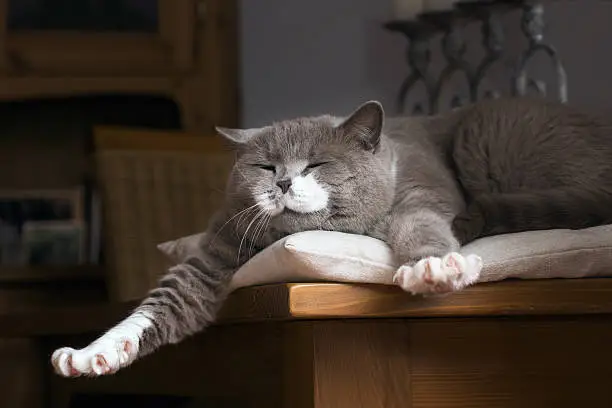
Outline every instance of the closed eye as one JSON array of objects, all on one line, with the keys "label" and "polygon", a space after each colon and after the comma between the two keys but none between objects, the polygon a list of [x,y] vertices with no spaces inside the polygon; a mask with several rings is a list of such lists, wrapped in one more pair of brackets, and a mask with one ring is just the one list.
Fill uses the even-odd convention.
[{"label": "closed eye", "polygon": [[276,167],[272,165],[254,164],[254,166],[267,171],[276,172]]},{"label": "closed eye", "polygon": [[316,163],[312,163],[306,166],[306,169],[309,170],[316,168],[328,163],[329,162],[314,162]]}]

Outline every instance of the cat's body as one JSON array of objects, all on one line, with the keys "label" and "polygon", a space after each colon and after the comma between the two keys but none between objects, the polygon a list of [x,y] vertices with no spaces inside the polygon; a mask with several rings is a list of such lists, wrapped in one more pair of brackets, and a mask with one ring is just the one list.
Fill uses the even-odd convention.
[{"label": "cat's body", "polygon": [[257,252],[283,236],[304,230],[323,229],[370,235],[388,242],[401,265],[395,276],[397,285],[413,293],[437,293],[460,289],[476,281],[482,264],[478,257],[464,257],[455,253],[460,244],[485,235],[534,229],[555,228],[576,228],[612,222],[612,127],[561,105],[524,99],[508,99],[477,104],[434,117],[394,118],[383,124],[382,108],[376,103],[367,103],[346,119],[327,116],[291,120],[260,129],[244,130],[219,129],[220,133],[237,143],[238,159],[228,182],[226,206],[214,216],[202,243],[203,255],[171,269],[134,314],[83,350],[64,348],[54,352],[53,361],[58,373],[67,376],[111,373],[166,343],[173,343],[210,325],[226,294],[226,289],[236,269]]},{"label": "cat's body", "polygon": [[419,205],[424,208],[446,207],[435,210],[453,216],[455,236],[463,243],[488,235],[540,229],[565,228],[583,228],[612,222],[612,124],[579,112],[565,105],[529,99],[504,99],[473,105],[438,117],[398,119],[388,124],[387,131],[401,156],[403,168],[400,174],[404,181],[414,179],[413,183],[403,183],[404,192],[397,195],[403,199],[414,195],[414,187],[423,186],[435,199],[418,200],[399,212],[404,212]]}]

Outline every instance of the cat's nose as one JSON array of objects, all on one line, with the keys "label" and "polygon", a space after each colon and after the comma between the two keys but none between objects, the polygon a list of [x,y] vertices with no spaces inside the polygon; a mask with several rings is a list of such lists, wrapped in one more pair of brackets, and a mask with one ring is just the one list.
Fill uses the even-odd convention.
[{"label": "cat's nose", "polygon": [[281,188],[282,193],[284,194],[288,191],[292,184],[291,180],[289,179],[283,179],[276,182],[277,186]]}]

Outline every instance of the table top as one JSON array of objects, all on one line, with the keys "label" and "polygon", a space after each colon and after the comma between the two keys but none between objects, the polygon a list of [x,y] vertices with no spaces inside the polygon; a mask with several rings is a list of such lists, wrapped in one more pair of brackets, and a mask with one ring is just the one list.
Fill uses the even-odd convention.
[{"label": "table top", "polygon": [[[559,279],[528,281],[509,281],[476,285],[463,291],[443,296],[430,297],[412,296],[394,286],[329,283],[296,283],[269,285],[240,289],[231,295],[221,311],[218,325],[270,321],[364,318],[419,318],[507,316],[567,316],[612,314],[612,279],[594,278],[590,279]],[[106,330],[128,314],[138,303],[92,304],[81,307],[69,307],[55,306],[43,309],[0,314],[0,336],[38,336],[98,332]]]}]

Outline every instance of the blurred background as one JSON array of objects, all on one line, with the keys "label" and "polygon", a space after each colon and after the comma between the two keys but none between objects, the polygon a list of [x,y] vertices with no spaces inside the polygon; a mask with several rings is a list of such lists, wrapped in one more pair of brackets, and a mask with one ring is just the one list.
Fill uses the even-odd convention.
[{"label": "blurred background", "polygon": [[[256,126],[270,121],[299,115],[325,112],[346,113],[365,99],[379,99],[388,110],[392,109],[400,83],[407,73],[405,56],[406,38],[381,28],[382,24],[394,18],[394,0],[338,0],[332,1],[318,0],[306,2],[277,0],[259,1],[245,1],[241,2],[241,77],[242,121],[245,126]],[[609,73],[612,67],[612,60],[609,56],[608,45],[612,32],[609,22],[612,15],[612,2],[597,0],[556,0],[545,2],[546,40],[557,49],[566,69],[569,83],[569,97],[572,104],[596,112],[608,114],[612,108],[612,93],[604,91],[610,84]],[[517,54],[525,44],[518,19],[520,12],[516,10],[503,17],[506,39],[506,63],[513,68]],[[471,53],[478,54],[481,40],[479,25],[471,23],[465,34]],[[543,61],[532,67],[550,81],[554,72]],[[440,69],[443,62],[437,58],[435,69]]]},{"label": "blurred background", "polygon": [[[224,183],[234,155],[214,134],[214,126],[255,127],[274,121],[305,115],[326,114],[345,115],[370,98],[381,101],[389,115],[437,113],[476,99],[526,93],[559,100],[603,116],[612,114],[612,52],[612,2],[603,0],[505,1],[391,0],[0,0],[0,357],[4,368],[0,374],[0,407],[156,407],[219,406],[178,397],[114,396],[131,393],[124,376],[99,386],[61,381],[50,373],[48,355],[55,345],[71,340],[80,345],[120,317],[153,286],[168,264],[155,247],[159,243],[203,230],[212,211],[222,203]],[[153,394],[168,375],[159,363],[137,387],[140,394]],[[401,92],[401,86],[413,75],[415,83]],[[450,75],[440,82],[443,71]]]}]

